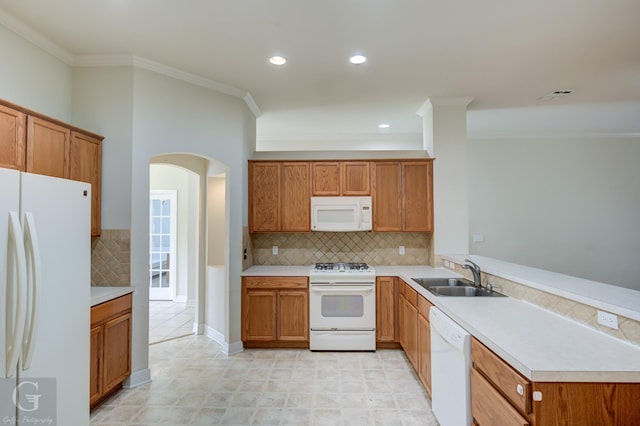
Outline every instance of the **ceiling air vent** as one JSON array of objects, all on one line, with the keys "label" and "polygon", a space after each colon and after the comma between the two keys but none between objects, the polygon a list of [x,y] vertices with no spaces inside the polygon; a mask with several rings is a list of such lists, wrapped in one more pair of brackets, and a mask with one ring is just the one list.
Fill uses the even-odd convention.
[{"label": "ceiling air vent", "polygon": [[562,90],[555,90],[550,93],[545,95],[538,99],[540,100],[547,101],[551,101],[558,100],[564,98],[575,92],[571,89],[564,89]]}]

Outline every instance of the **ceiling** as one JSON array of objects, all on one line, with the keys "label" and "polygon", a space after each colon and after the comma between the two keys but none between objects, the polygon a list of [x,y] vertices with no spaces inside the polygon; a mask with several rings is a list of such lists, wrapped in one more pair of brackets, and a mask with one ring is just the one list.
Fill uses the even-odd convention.
[{"label": "ceiling", "polygon": [[[258,119],[258,141],[351,140],[379,141],[378,149],[389,149],[395,142],[399,148],[419,137],[421,141],[422,121],[416,112],[427,98],[466,97],[474,99],[468,107],[469,135],[512,133],[640,133],[640,24],[640,0],[541,0],[535,1],[513,0],[328,0],[318,1],[296,0],[98,0],[0,0],[3,22],[14,29],[24,26],[45,37],[75,62],[87,56],[132,55],[249,93],[261,113]],[[546,101],[539,98],[557,89],[571,89],[576,91],[564,99]],[[282,68],[271,65],[267,59],[275,53],[289,59]],[[355,53],[365,54],[369,61],[356,67],[347,60]],[[378,123],[390,123],[390,129],[379,130]]]}]

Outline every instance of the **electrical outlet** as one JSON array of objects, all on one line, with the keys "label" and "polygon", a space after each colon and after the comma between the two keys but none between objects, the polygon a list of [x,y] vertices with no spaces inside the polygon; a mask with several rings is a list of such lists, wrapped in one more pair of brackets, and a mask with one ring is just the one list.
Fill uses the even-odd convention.
[{"label": "electrical outlet", "polygon": [[278,246],[272,246],[272,255],[277,256],[278,254]]},{"label": "electrical outlet", "polygon": [[450,262],[448,260],[444,260],[444,266],[445,268],[449,268]]},{"label": "electrical outlet", "polygon": [[399,255],[405,255],[405,246],[401,245],[400,247],[399,245]]},{"label": "electrical outlet", "polygon": [[454,262],[450,262],[449,264],[449,268],[453,270],[454,268],[455,270],[455,264]]},{"label": "electrical outlet", "polygon": [[601,311],[597,310],[597,320],[598,324],[606,326],[614,329],[618,329],[618,319],[617,315],[606,312]]},{"label": "electrical outlet", "polygon": [[484,242],[484,234],[480,233],[474,233],[473,236],[473,242],[477,242],[476,243],[480,242]]}]

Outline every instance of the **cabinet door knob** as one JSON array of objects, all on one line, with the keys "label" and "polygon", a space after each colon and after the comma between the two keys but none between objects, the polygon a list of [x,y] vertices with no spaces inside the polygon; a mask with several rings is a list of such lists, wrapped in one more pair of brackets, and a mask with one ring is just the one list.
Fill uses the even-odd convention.
[{"label": "cabinet door knob", "polygon": [[516,389],[518,394],[520,395],[524,395],[524,389],[522,385],[521,384],[517,384],[517,389]]}]

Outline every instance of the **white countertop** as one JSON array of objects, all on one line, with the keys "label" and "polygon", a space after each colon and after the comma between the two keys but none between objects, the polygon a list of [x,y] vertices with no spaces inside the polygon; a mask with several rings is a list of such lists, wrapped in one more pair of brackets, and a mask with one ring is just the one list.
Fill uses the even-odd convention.
[{"label": "white countertop", "polygon": [[108,301],[127,294],[134,292],[135,287],[113,287],[91,286],[91,307]]},{"label": "white countertop", "polygon": [[415,273],[403,273],[399,276],[418,292],[530,380],[542,382],[556,381],[579,382],[640,382],[640,348],[528,303],[509,297],[466,298],[462,297],[437,297],[411,279],[417,277]]},{"label": "white countertop", "polygon": [[[510,297],[484,298],[437,297],[411,279],[422,277],[460,277],[448,269],[423,266],[389,266],[379,265],[374,267],[377,276],[399,276],[418,292],[530,380],[541,382],[557,381],[580,382],[640,382],[640,348],[528,303]],[[254,266],[243,272],[243,276],[307,276],[310,266]]]},{"label": "white countertop", "polygon": [[616,314],[640,321],[640,291],[630,289],[580,278],[557,273],[476,255],[446,255],[444,259],[452,260],[457,263],[463,264],[465,258],[469,258],[480,265],[482,271],[543,291],[573,300],[582,303]]},{"label": "white countertop", "polygon": [[250,267],[241,273],[242,276],[308,276],[312,265],[295,265],[291,266],[281,265],[255,265]]}]

